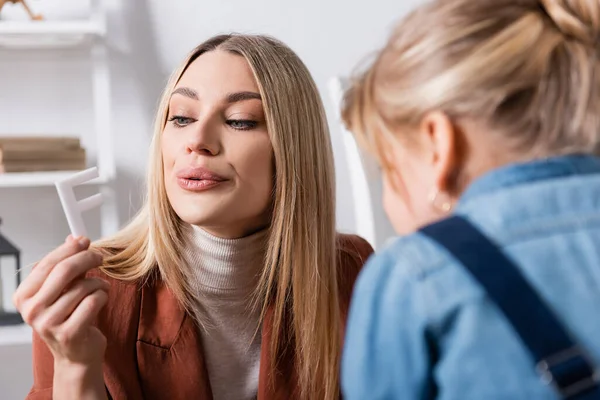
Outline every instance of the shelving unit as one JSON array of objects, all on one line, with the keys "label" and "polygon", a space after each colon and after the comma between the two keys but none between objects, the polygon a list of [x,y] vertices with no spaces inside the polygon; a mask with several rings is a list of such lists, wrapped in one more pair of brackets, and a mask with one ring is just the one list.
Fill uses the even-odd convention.
[{"label": "shelving unit", "polygon": [[[100,177],[86,184],[96,185],[104,198],[101,210],[101,235],[105,236],[117,231],[120,225],[116,201],[112,186],[116,171],[113,143],[110,125],[110,74],[108,63],[106,41],[106,21],[105,12],[100,0],[92,0],[90,20],[79,21],[0,21],[0,49],[7,51],[27,51],[43,49],[59,49],[81,47],[88,49],[91,62],[92,92],[92,100],[94,115],[94,132],[96,140],[96,165],[99,171]],[[56,181],[72,175],[75,171],[58,171],[52,172],[11,173],[0,174],[0,192],[7,189],[16,190],[27,188],[53,187]],[[18,345],[31,342],[31,329],[24,325],[0,328],[0,346]]]}]

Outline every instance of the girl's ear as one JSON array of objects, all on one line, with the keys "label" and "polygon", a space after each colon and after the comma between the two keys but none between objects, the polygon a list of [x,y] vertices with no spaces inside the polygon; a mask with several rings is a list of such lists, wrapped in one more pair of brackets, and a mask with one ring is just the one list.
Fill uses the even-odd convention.
[{"label": "girl's ear", "polygon": [[433,183],[435,187],[431,189],[441,192],[450,193],[454,190],[454,180],[459,161],[458,147],[459,135],[458,128],[452,121],[447,114],[438,111],[427,113],[422,120],[419,128],[420,140],[423,145],[423,153],[428,161],[431,165],[433,173]]}]

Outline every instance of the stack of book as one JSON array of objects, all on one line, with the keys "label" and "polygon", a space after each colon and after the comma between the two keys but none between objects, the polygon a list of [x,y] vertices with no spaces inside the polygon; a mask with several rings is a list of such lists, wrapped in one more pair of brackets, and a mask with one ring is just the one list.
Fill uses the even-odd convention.
[{"label": "stack of book", "polygon": [[56,171],[68,171],[85,169],[86,165],[86,154],[85,149],[81,147],[79,138],[73,137],[18,137],[0,137],[0,173],[25,172]]}]

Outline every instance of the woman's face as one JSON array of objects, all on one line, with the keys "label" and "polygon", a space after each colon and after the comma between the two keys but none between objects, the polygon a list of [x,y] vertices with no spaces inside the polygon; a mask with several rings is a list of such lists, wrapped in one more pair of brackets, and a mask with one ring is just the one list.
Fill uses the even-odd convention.
[{"label": "woman's face", "polygon": [[267,129],[263,107],[256,81],[245,58],[225,51],[217,50],[203,54],[190,64],[171,95],[167,122],[162,134],[161,142],[165,184],[168,198],[173,209],[183,221],[198,226],[219,237],[232,238],[245,236],[268,225],[274,181],[273,151]]}]

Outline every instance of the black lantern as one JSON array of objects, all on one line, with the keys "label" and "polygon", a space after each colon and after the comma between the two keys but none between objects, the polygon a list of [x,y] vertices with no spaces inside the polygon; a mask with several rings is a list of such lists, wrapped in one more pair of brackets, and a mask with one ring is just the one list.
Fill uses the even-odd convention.
[{"label": "black lantern", "polygon": [[[18,288],[21,280],[20,271],[21,267],[20,258],[20,250],[7,239],[0,234],[0,268],[2,260],[9,258],[14,258],[16,273],[16,282]],[[21,316],[15,312],[6,312],[4,309],[0,307],[0,326],[15,325],[23,323]],[[2,283],[0,279],[0,296],[1,294]]]}]

